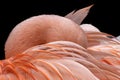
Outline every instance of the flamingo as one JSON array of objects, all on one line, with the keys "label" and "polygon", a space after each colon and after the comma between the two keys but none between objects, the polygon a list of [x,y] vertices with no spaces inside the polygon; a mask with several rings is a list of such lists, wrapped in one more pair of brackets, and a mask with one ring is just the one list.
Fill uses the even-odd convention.
[{"label": "flamingo", "polygon": [[[5,60],[1,60],[0,63],[0,80],[120,80],[120,64],[119,53],[115,52],[110,52],[115,50],[119,52],[119,40],[115,40],[113,36],[112,38],[107,37],[112,35],[105,33],[104,33],[95,27],[89,24],[81,24],[81,23],[87,15],[90,9],[93,5],[89,6],[81,9],[77,11],[73,11],[63,17],[58,15],[40,15],[31,17],[27,19],[16,25],[9,35],[8,39],[6,40],[5,47]],[[108,50],[107,45],[113,47],[109,49]],[[103,49],[105,48],[106,50]]]}]

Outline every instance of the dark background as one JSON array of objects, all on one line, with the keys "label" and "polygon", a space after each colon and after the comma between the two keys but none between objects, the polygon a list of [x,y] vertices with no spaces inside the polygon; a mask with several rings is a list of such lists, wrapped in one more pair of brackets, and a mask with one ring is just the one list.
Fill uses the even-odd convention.
[{"label": "dark background", "polygon": [[[68,13],[74,10],[77,10],[84,7],[88,6],[92,4],[94,4],[94,5],[91,9],[88,16],[86,18],[83,22],[84,23],[88,23],[92,24],[98,28],[103,32],[105,32],[111,34],[115,36],[118,36],[120,34],[119,31],[119,12],[120,11],[118,2],[117,2],[114,0],[80,0],[38,0],[40,1],[36,1],[32,2],[32,1],[27,2],[22,1],[6,2],[1,2],[0,5],[0,59],[4,59],[4,45],[7,38],[10,32],[14,27],[16,25],[25,19],[26,19],[32,16],[43,14],[55,14],[59,15],[64,16]],[[120,0],[116,0],[118,1]]]}]

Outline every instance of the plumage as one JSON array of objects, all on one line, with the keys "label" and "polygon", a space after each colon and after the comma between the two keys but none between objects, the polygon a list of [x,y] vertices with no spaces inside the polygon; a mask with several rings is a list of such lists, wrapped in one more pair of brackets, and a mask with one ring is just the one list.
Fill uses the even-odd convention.
[{"label": "plumage", "polygon": [[5,53],[6,59],[4,60],[0,60],[0,80],[120,80],[120,43],[118,39],[112,35],[102,32],[97,28],[94,26],[90,24],[81,24],[81,23],[87,15],[92,5],[85,8],[81,9],[77,11],[73,11],[64,17],[56,15],[40,15],[31,17],[23,21],[17,25],[15,27],[11,32],[5,44]]},{"label": "plumage", "polygon": [[[12,55],[14,55],[20,53],[21,53],[25,50],[33,46],[47,43],[48,42],[61,40],[61,41],[65,40],[66,41],[71,41],[79,44],[85,47],[87,46],[87,41],[86,36],[84,32],[80,27],[79,29],[79,25],[78,25],[69,19],[56,15],[37,15],[39,16],[35,16],[30,18],[26,20],[25,20],[17,25],[15,27],[11,32],[5,44],[5,54],[6,58],[10,57],[12,53]],[[68,36],[69,35],[71,36]]]},{"label": "plumage", "polygon": [[[92,74],[91,71],[81,64],[75,60],[70,58],[80,58],[79,55],[77,55],[75,56],[71,54],[77,54],[79,53],[71,52],[72,50],[72,48],[74,52],[76,50],[77,50],[81,52],[84,51],[84,48],[81,46],[72,42],[62,41],[58,41],[60,42],[52,42],[47,44],[41,45],[36,46],[31,48],[27,50],[21,54],[14,56],[2,62],[1,61],[1,65],[5,67],[6,68],[1,68],[1,73],[4,73],[5,77],[10,74],[14,75],[18,80],[23,79],[21,80],[28,79],[36,80],[38,79],[43,80],[47,80],[47,77],[50,80],[79,80],[84,78],[86,80],[100,80]],[[67,50],[70,48],[71,50],[71,51]],[[37,75],[32,75],[35,73]],[[85,57],[83,56],[82,56],[83,58]],[[24,75],[21,74],[24,73]],[[69,45],[70,47],[68,47]],[[75,50],[74,49],[75,47]],[[79,50],[80,49],[82,50]],[[83,53],[84,55],[84,52]],[[77,70],[78,69],[80,70]],[[19,71],[20,70],[22,71]]]},{"label": "plumage", "polygon": [[76,23],[80,25],[82,22],[87,16],[89,12],[93,5],[90,5],[90,6],[80,9],[76,11],[73,11],[66,15],[65,17],[70,19]]}]

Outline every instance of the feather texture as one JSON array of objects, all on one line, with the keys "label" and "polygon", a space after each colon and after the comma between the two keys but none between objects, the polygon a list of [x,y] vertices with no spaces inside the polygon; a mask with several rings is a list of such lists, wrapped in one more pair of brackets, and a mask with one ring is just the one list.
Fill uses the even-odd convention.
[{"label": "feather texture", "polygon": [[91,5],[89,6],[76,11],[73,11],[66,15],[65,17],[68,18],[72,20],[76,23],[80,25],[84,19],[85,19],[88,14],[90,10],[93,5]]},{"label": "feather texture", "polygon": [[77,11],[73,11],[64,17],[63,17],[56,15],[41,15],[32,17],[26,20],[15,26],[15,27],[11,32],[6,42],[5,47],[5,52],[6,59],[4,60],[0,60],[0,80],[120,80],[120,44],[119,39],[118,39],[112,35],[102,32],[94,26],[93,26],[89,24],[82,24],[81,26],[81,23],[87,15],[90,9],[93,5],[86,7]]}]

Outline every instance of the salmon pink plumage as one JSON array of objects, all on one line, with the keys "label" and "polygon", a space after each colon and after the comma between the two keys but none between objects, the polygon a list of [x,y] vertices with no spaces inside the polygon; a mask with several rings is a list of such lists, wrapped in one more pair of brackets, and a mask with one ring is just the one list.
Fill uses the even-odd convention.
[{"label": "salmon pink plumage", "polygon": [[63,17],[58,15],[40,15],[31,17],[23,21],[17,25],[15,27],[11,32],[5,44],[5,55],[6,59],[4,60],[0,60],[0,80],[120,80],[120,40],[115,37],[114,36],[101,31],[94,26],[90,24],[81,24],[84,19],[87,15],[93,5],[86,7],[77,11],[73,11]]}]

